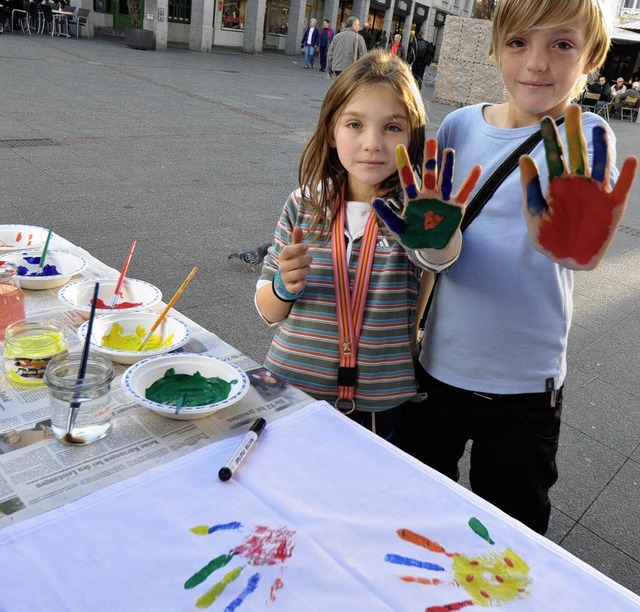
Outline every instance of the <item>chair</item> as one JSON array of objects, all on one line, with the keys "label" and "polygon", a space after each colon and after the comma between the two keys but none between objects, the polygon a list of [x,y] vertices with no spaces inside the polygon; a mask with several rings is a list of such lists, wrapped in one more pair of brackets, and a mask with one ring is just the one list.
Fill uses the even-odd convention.
[{"label": "chair", "polygon": [[38,6],[35,1],[30,1],[27,7],[27,15],[28,13],[27,21],[29,29],[29,34],[31,30],[38,31],[39,29],[39,13]]},{"label": "chair", "polygon": [[627,115],[632,123],[634,120],[634,113],[637,119],[637,117],[639,110],[638,106],[638,102],[640,98],[628,96],[620,107],[621,116],[621,120],[624,121]]},{"label": "chair", "polygon": [[587,90],[584,94],[580,103],[582,111],[590,111],[595,112],[596,102],[600,100],[601,94],[589,92]]},{"label": "chair", "polygon": [[84,26],[88,37],[88,18],[91,11],[88,9],[80,8],[76,8],[73,17],[70,17],[68,21],[69,26],[74,26],[76,31],[76,38],[78,38],[80,34],[81,27]]},{"label": "chair", "polygon": [[52,9],[50,4],[45,4],[41,6],[41,10],[43,18],[41,29],[42,27],[41,33],[45,33],[44,32],[46,28],[50,34],[54,31],[54,21],[53,16]]}]

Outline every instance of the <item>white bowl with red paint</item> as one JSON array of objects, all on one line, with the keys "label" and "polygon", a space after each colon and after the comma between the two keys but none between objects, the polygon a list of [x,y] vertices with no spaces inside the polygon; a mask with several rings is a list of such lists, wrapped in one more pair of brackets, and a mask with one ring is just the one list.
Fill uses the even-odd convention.
[{"label": "white bowl with red paint", "polygon": [[[144,281],[135,279],[125,278],[122,289],[122,296],[118,301],[115,309],[109,308],[119,278],[95,278],[93,279],[85,279],[73,282],[62,288],[58,294],[58,298],[66,305],[74,309],[82,311],[88,316],[91,310],[91,303],[96,282],[100,283],[98,298],[105,307],[96,307],[96,315],[103,314],[137,312],[151,309],[162,301],[162,293],[158,288]],[[131,306],[123,307],[125,303],[133,304]]]}]

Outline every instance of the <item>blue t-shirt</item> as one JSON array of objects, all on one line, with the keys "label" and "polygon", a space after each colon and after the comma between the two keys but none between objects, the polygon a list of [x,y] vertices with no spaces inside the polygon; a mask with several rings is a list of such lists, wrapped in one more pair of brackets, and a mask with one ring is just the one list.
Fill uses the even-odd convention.
[{"label": "blue t-shirt", "polygon": [[[571,270],[552,262],[531,246],[523,212],[523,198],[519,172],[516,168],[505,180],[464,234],[460,258],[440,276],[430,311],[420,361],[427,371],[438,380],[459,388],[490,393],[508,394],[545,392],[545,379],[553,377],[556,389],[562,385],[566,374],[567,337],[571,323],[573,275]],[[450,146],[456,153],[454,194],[474,164],[479,163],[483,166],[482,176],[470,199],[510,153],[540,127],[536,126],[509,129],[490,126],[483,117],[483,104],[455,110],[445,118],[437,134],[440,150]],[[592,160],[592,128],[597,125],[606,126],[611,152],[611,176],[614,181],[618,174],[615,165],[615,136],[605,121],[593,113],[583,113],[582,118],[590,164]],[[547,166],[543,144],[539,143],[531,153],[539,168],[543,193],[547,187]],[[565,152],[569,152],[563,124],[559,129]]]}]

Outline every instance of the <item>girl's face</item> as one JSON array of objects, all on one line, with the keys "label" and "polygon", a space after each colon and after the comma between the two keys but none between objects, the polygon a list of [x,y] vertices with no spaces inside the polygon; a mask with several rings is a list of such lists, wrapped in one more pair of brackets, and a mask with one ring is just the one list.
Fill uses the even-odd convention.
[{"label": "girl's face", "polygon": [[345,196],[347,200],[370,202],[376,186],[397,171],[395,156],[395,149],[398,144],[403,144],[408,147],[410,138],[408,113],[404,105],[393,91],[384,86],[377,85],[365,89],[350,100],[336,121],[330,146],[336,148],[340,162],[347,172],[346,191]]},{"label": "girl's face", "polygon": [[543,116],[549,115],[555,118],[563,113],[580,78],[591,71],[593,67],[584,57],[585,43],[585,28],[571,25],[564,25],[559,27],[540,28],[507,38],[500,54],[502,76],[509,93],[509,116],[513,123],[510,127],[537,124]]}]

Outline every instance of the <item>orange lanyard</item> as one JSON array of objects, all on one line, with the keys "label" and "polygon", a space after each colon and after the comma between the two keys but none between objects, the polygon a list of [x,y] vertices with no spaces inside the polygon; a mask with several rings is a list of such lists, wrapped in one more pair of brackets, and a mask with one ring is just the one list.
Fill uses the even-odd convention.
[{"label": "orange lanyard", "polygon": [[351,401],[351,408],[347,414],[355,410],[354,394],[357,383],[357,354],[373,260],[375,254],[378,231],[377,218],[374,211],[370,213],[365,226],[353,289],[350,289],[349,270],[344,233],[346,205],[343,201],[332,227],[332,254],[337,317],[338,321],[340,362],[338,372],[338,397],[335,403],[336,409],[341,400]]}]

